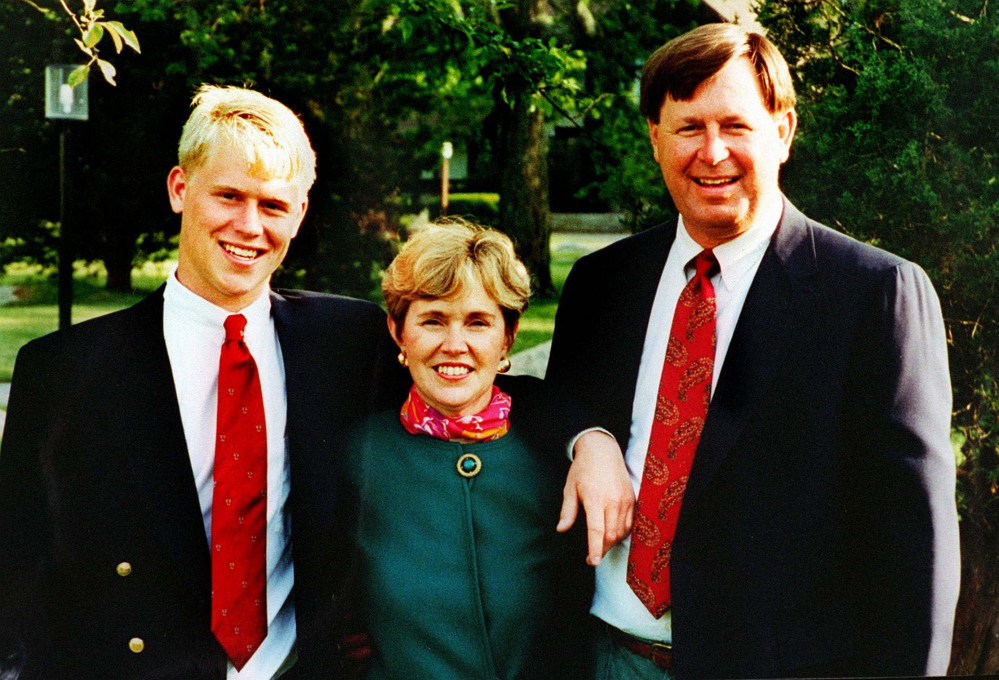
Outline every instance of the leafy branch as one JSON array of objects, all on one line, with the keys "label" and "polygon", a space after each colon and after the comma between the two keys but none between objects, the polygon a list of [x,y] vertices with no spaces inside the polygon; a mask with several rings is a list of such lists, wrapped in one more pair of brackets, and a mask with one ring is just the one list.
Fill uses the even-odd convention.
[{"label": "leafy branch", "polygon": [[[137,53],[141,53],[139,42],[134,32],[128,29],[119,21],[104,20],[104,10],[96,8],[97,0],[83,0],[84,10],[79,15],[72,11],[65,0],[58,1],[66,15],[70,18],[81,36],[73,39],[83,54],[90,58],[88,62],[72,71],[67,81],[70,86],[74,87],[88,77],[91,67],[96,64],[107,82],[112,85],[116,85],[115,81],[116,69],[110,62],[99,57],[98,45],[106,34],[110,36],[116,52],[120,54],[126,45]],[[42,6],[31,0],[21,0],[50,19],[55,19],[57,13],[50,8]]]}]

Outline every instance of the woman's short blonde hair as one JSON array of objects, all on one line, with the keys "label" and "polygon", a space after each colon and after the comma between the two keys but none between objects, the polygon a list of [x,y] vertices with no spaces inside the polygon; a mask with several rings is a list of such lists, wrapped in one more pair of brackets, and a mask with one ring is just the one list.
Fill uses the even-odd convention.
[{"label": "woman's short blonde hair", "polygon": [[524,264],[517,258],[512,241],[502,232],[456,218],[450,218],[429,224],[411,237],[386,270],[382,283],[382,289],[389,315],[395,321],[397,334],[401,336],[404,321],[411,303],[418,299],[447,299],[460,294],[470,285],[480,282],[485,291],[498,305],[502,311],[508,341],[512,344],[517,322],[527,306],[530,295],[530,278]]},{"label": "woman's short blonde hair", "polygon": [[282,179],[295,183],[306,195],[316,179],[316,157],[300,119],[285,105],[258,92],[244,88],[203,85],[197,90],[192,102],[194,108],[183,129],[178,151],[178,165],[190,174],[208,162],[213,152],[224,147],[239,150],[243,155],[250,172],[269,179]]}]

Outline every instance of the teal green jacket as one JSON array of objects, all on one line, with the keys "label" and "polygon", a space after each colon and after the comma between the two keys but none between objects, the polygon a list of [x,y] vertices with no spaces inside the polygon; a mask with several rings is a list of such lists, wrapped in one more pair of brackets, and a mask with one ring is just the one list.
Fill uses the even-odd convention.
[{"label": "teal green jacket", "polygon": [[[556,533],[566,463],[565,448],[530,430],[529,399],[514,397],[510,432],[501,439],[468,445],[405,432],[395,410],[372,417],[355,447],[353,474],[358,501],[358,580],[361,610],[374,646],[369,678],[509,679],[579,677],[588,656],[587,609],[591,593],[584,546],[577,536]],[[459,462],[465,457],[465,473],[478,468],[473,477],[459,474]]]}]

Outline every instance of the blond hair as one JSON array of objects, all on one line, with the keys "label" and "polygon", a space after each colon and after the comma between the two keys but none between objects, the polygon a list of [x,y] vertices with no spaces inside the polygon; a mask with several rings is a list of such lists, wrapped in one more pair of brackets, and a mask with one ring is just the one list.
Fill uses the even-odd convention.
[{"label": "blond hair", "polygon": [[517,322],[528,303],[530,295],[530,280],[526,267],[516,256],[511,239],[501,232],[455,218],[449,218],[429,224],[411,237],[386,270],[382,283],[383,294],[389,314],[396,324],[397,335],[401,336],[403,326],[410,304],[416,299],[447,299],[461,294],[469,286],[479,283],[500,308],[504,318],[507,340],[512,344]]},{"label": "blond hair", "polygon": [[258,92],[244,88],[202,85],[197,91],[192,101],[193,110],[183,129],[178,151],[178,163],[185,172],[192,173],[208,162],[213,152],[223,147],[230,147],[242,153],[250,172],[271,179],[279,178],[295,183],[307,194],[315,180],[316,157],[300,119],[285,105]]},{"label": "blond hair", "polygon": [[691,100],[699,86],[717,73],[733,58],[745,56],[753,66],[765,107],[771,115],[780,115],[794,108],[796,97],[788,66],[783,56],[772,42],[761,33],[750,31],[733,24],[714,23],[700,26],[668,42],[653,53],[643,69],[640,93],[640,111],[649,121],[658,122],[661,109],[667,96],[677,102]]}]

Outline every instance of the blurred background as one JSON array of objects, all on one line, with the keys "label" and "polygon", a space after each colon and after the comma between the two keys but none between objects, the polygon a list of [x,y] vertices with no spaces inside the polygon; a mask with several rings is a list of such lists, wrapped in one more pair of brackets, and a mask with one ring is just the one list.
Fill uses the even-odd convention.
[{"label": "blurred background", "polygon": [[[985,0],[456,0],[69,0],[5,0],[0,5],[0,409],[19,346],[58,327],[59,261],[63,260],[63,303],[72,279],[72,322],[130,305],[162,283],[174,264],[179,220],[169,210],[164,184],[194,89],[204,82],[249,86],[281,100],[300,114],[319,156],[318,179],[305,223],[274,283],[378,299],[379,274],[409,232],[446,211],[498,227],[513,236],[537,289],[516,349],[540,347],[550,338],[560,288],[574,259],[622,236],[674,217],[637,108],[637,84],[643,62],[662,43],[702,22],[733,21],[765,29],[792,66],[799,97],[800,129],[781,182],[788,198],[811,217],[918,262],[928,271],[940,295],[950,337],[964,568],[952,673],[982,674],[999,672],[999,365],[997,218],[998,214],[999,32],[995,9]],[[45,66],[87,63],[88,120],[49,119],[45,114]]]}]

